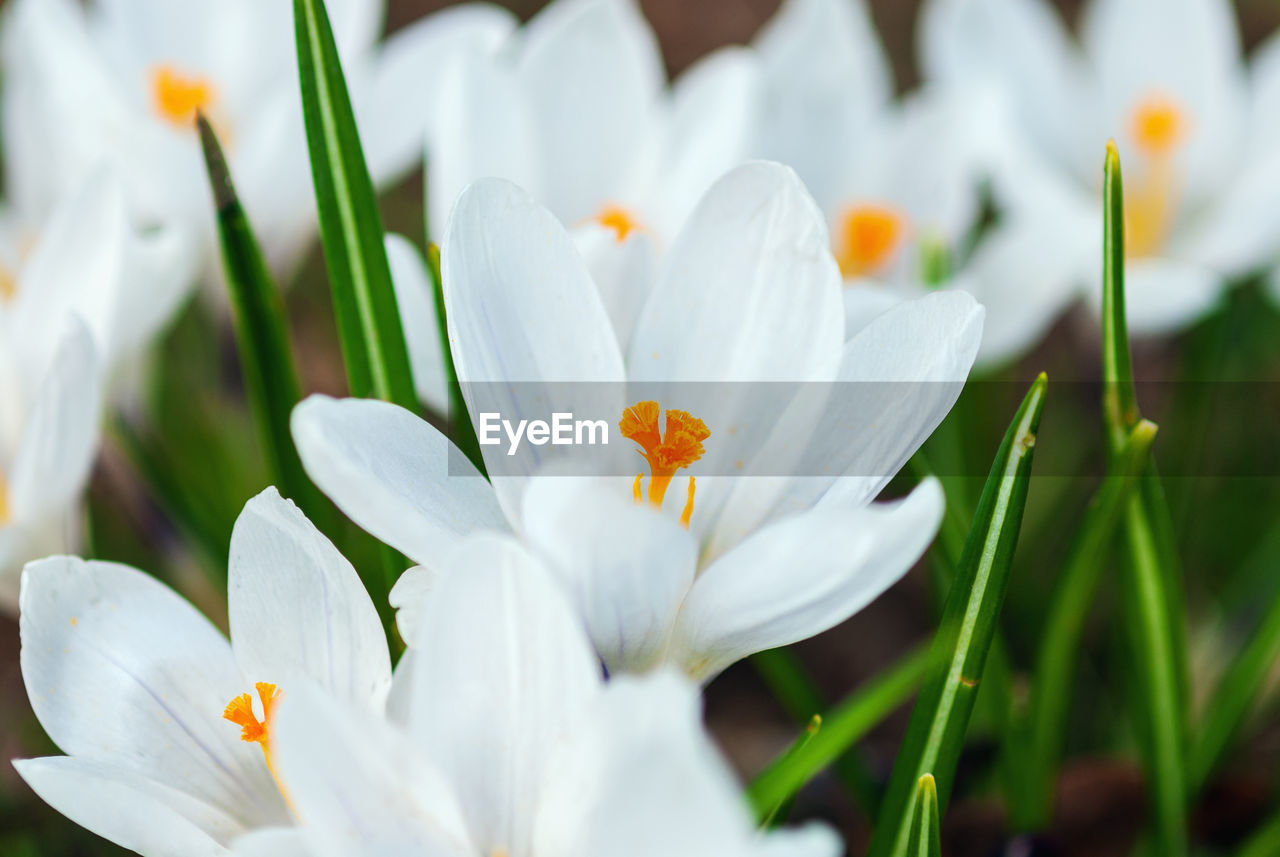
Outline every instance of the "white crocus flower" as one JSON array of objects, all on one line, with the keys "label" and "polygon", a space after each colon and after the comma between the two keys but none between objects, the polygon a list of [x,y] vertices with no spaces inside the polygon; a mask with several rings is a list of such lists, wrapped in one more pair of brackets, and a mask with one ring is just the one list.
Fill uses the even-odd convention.
[{"label": "white crocus flower", "polygon": [[[216,265],[212,204],[193,122],[197,109],[208,115],[223,142],[247,208],[270,259],[279,267],[291,261],[313,230],[314,203],[302,122],[290,3],[283,0],[94,0],[84,5],[70,0],[16,0],[6,12],[4,50],[4,123],[9,192],[26,210],[45,213],[55,200],[105,161],[123,178],[133,215],[142,222],[180,228],[193,236],[199,265]],[[329,0],[327,6],[344,61],[374,178],[385,182],[407,171],[418,159],[428,111],[419,105],[421,81],[444,71],[454,55],[501,39],[514,23],[509,15],[493,7],[475,6],[428,17],[380,45],[383,0]]]},{"label": "white crocus flower", "polygon": [[[1100,301],[1101,173],[1105,140],[1115,138],[1124,164],[1128,266],[1126,288],[1129,323],[1139,334],[1176,330],[1201,317],[1219,302],[1224,286],[1271,261],[1280,231],[1280,211],[1272,202],[1280,191],[1280,157],[1273,139],[1250,131],[1275,120],[1249,110],[1251,93],[1231,7],[1227,0],[1091,0],[1083,13],[1080,45],[1073,42],[1053,10],[1040,0],[931,0],[924,11],[921,45],[929,78],[943,85],[990,94],[1004,106],[1011,123],[991,142],[1004,164],[992,177],[1012,219],[1027,221],[1016,264],[1025,277],[1008,278],[980,297],[992,310],[992,323],[1010,327],[999,334],[1016,348],[1018,338],[1036,337],[1062,309],[1083,293],[1096,303]],[[994,311],[1006,303],[1018,313]]]},{"label": "white crocus flower", "polygon": [[464,542],[444,563],[437,584],[423,597],[423,618],[396,673],[388,722],[347,712],[319,694],[302,692],[281,701],[273,746],[276,768],[301,825],[296,831],[261,833],[237,846],[240,856],[306,853],[315,857],[597,857],[703,857],[707,855],[833,857],[841,852],[839,840],[828,828],[813,825],[794,831],[757,832],[732,774],[702,728],[698,688],[672,672],[604,682],[599,664],[571,609],[538,561],[512,540],[480,534]]},{"label": "white crocus flower", "polygon": [[507,178],[527,189],[574,232],[624,344],[652,282],[657,256],[667,248],[690,211],[711,182],[749,156],[758,103],[758,67],[750,52],[740,48],[717,51],[683,74],[668,91],[657,41],[633,0],[556,0],[518,31],[496,53],[472,53],[470,61],[457,64],[436,89],[427,147],[428,221],[440,231],[460,192],[471,182],[489,176]]},{"label": "white crocus flower", "polygon": [[368,711],[381,712],[391,680],[390,658],[376,611],[352,567],[294,506],[270,488],[247,504],[232,535],[228,585],[231,643],[193,607],[150,575],[116,564],[59,556],[30,564],[24,572],[20,607],[21,667],[31,706],[48,735],[68,755],[15,761],[19,774],[50,805],[87,829],[147,857],[224,855],[233,839],[257,828],[289,824],[292,816],[271,772],[271,711],[278,697],[313,684],[323,693]]},{"label": "white crocus flower", "polygon": [[[674,243],[636,327],[627,358],[581,255],[556,217],[502,179],[479,181],[461,197],[443,246],[446,303],[456,365],[475,414],[477,392],[511,384],[592,381],[612,395],[630,441],[616,445],[629,462],[640,445],[651,471],[633,479],[497,476],[491,485],[468,469],[440,432],[406,411],[378,402],[312,397],[294,413],[294,436],[310,476],[353,520],[430,570],[438,566],[442,551],[472,529],[511,530],[540,552],[570,592],[604,661],[613,673],[671,663],[704,680],[747,654],[809,637],[851,616],[899,578],[927,547],[942,514],[942,493],[932,480],[898,503],[870,503],[948,411],[964,382],[980,338],[982,310],[962,292],[939,293],[893,307],[845,344],[840,280],[821,213],[790,169],[763,161],[739,167],[712,187]],[[668,397],[664,436],[658,403],[625,402],[627,382],[720,382],[714,404],[675,388]],[[753,382],[814,382],[771,413],[752,400]],[[403,625],[415,625],[413,604],[431,573],[421,569],[403,578],[395,594]],[[503,419],[546,418],[557,403],[512,401]],[[762,475],[734,478],[733,438],[758,439],[741,472]],[[676,473],[705,454],[718,471],[696,482]],[[504,448],[485,446],[489,471],[510,474]],[[767,389],[796,394],[796,385],[776,384]],[[638,502],[646,475],[648,503]]]},{"label": "white crocus flower", "polygon": [[961,99],[948,92],[925,91],[897,104],[892,101],[892,75],[864,4],[859,0],[788,0],[755,41],[764,69],[765,110],[758,134],[761,154],[794,167],[824,212],[845,286],[847,337],[895,302],[943,286],[967,288],[969,279],[994,267],[986,252],[970,257],[968,244],[980,214],[979,195],[983,151],[978,114],[985,106],[977,99]]}]

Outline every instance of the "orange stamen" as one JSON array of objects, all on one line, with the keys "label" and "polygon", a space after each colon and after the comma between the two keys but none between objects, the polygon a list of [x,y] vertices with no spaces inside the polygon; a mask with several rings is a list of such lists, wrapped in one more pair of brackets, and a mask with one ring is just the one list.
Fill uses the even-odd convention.
[{"label": "orange stamen", "polygon": [[208,111],[216,96],[215,88],[206,78],[195,76],[185,76],[172,65],[160,65],[151,70],[153,106],[157,114],[171,123],[182,128],[190,128],[198,111]]},{"label": "orange stamen", "polygon": [[618,243],[624,242],[631,232],[642,228],[630,211],[618,205],[606,205],[597,214],[594,219],[600,225],[613,230]]},{"label": "orange stamen", "polygon": [[[682,410],[667,410],[665,431],[660,432],[658,425],[659,407],[655,401],[642,401],[625,410],[618,426],[623,436],[636,442],[650,469],[648,499],[651,506],[661,508],[672,478],[678,470],[689,466],[704,455],[703,441],[711,435],[703,421]],[[694,492],[694,482],[691,477],[686,505],[680,521],[687,529],[692,512]],[[642,474],[638,474],[633,485],[633,498],[640,503]]]},{"label": "orange stamen", "polygon": [[889,263],[901,244],[905,231],[905,218],[891,207],[880,205],[859,205],[848,208],[841,216],[835,238],[835,254],[842,274],[846,279],[876,273]]},{"label": "orange stamen", "polygon": [[11,518],[11,514],[8,497],[8,487],[3,472],[0,472],[0,526],[7,524]]},{"label": "orange stamen", "polygon": [[17,280],[12,271],[0,263],[0,302],[11,300],[17,294]]},{"label": "orange stamen", "polygon": [[255,715],[252,696],[246,692],[232,699],[224,709],[223,718],[241,727],[241,740],[250,743],[258,743],[261,747],[267,768],[286,803],[292,810],[292,803],[274,768],[270,751],[271,727],[275,707],[282,695],[275,684],[265,682],[257,682],[254,687],[261,702],[263,713],[261,720]]},{"label": "orange stamen", "polygon": [[1162,95],[1151,95],[1139,102],[1132,112],[1132,133],[1139,148],[1148,156],[1161,156],[1169,154],[1184,140],[1185,124],[1183,112],[1177,103]]}]

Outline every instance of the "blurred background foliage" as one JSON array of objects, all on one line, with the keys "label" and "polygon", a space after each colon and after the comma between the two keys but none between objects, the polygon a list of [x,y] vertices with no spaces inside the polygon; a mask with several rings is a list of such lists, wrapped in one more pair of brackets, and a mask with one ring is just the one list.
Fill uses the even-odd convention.
[{"label": "blurred background foliage", "polygon": [[[1234,291],[1221,310],[1179,338],[1136,343],[1134,358],[1144,412],[1162,426],[1155,448],[1172,506],[1184,570],[1192,662],[1193,724],[1213,701],[1206,694],[1280,593],[1280,312],[1253,281]],[[141,401],[113,423],[91,486],[89,553],[149,570],[176,587],[225,628],[225,558],[231,527],[244,502],[267,484],[229,327],[207,301],[195,299],[164,338]],[[1027,511],[1002,621],[1018,700],[1068,541],[1103,473],[1099,328],[1090,311],[1078,308],[1061,320],[1040,347],[1015,365],[970,385],[928,450],[958,496],[975,500],[992,455],[1030,378],[1047,370],[1051,383]],[[997,721],[979,704],[943,830],[943,853],[956,857],[1002,854],[1120,855],[1130,853],[1142,827],[1145,797],[1125,702],[1127,667],[1113,569],[1109,569],[1088,618],[1054,823],[1038,840],[1010,840],[997,785]],[[849,622],[793,649],[829,701],[837,699],[932,635],[940,602],[924,562],[901,584]],[[1201,854],[1235,854],[1243,837],[1280,808],[1280,717],[1276,717],[1279,668],[1237,746],[1194,808],[1193,825]],[[748,663],[742,663],[714,683],[707,694],[707,721],[743,776],[755,774],[795,737],[797,728]],[[674,75],[720,44],[747,42],[778,6],[778,0],[640,0]],[[346,384],[318,245],[288,287],[286,305],[305,391],[342,395]],[[63,857],[125,853],[76,828],[40,802],[7,765],[0,765],[0,857]],[[17,623],[5,617],[0,620],[0,754],[4,759],[54,752],[27,706],[19,672]],[[822,817],[840,826],[854,855],[865,849],[870,821],[833,774],[825,774],[800,793],[791,818]],[[918,83],[914,47],[917,0],[870,0],[873,16],[903,92]],[[422,243],[422,179],[419,173],[383,195],[386,227]],[[873,780],[887,780],[906,721],[906,705],[858,745],[859,763]],[[1280,27],[1280,1],[1240,0],[1235,3],[1247,49]],[[389,0],[389,31],[447,4],[436,0]],[[377,546],[350,527],[341,547],[358,566],[382,562]],[[545,4],[539,0],[501,0],[525,19]],[[1074,24],[1081,2],[1056,0],[1063,17]]]}]

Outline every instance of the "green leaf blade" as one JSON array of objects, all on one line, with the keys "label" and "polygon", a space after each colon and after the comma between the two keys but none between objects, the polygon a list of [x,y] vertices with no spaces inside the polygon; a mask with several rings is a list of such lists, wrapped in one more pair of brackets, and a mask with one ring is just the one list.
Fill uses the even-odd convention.
[{"label": "green leaf blade", "polygon": [[391,278],[375,191],[365,160],[345,79],[323,0],[294,0],[294,18],[304,120],[326,265],[330,278],[342,349],[353,396],[374,396],[417,412],[418,406],[407,349]]},{"label": "green leaf blade", "polygon": [[940,805],[945,806],[954,775],[1006,589],[1029,486],[1034,447],[1047,386],[1043,373],[1032,385],[1004,436],[983,490],[944,611],[943,618],[930,650],[930,666],[896,761],[870,847],[870,857],[904,857],[908,852],[911,830],[911,807],[919,779],[927,773],[935,777]]},{"label": "green leaf blade", "polygon": [[[1123,579],[1125,624],[1130,636],[1137,679],[1132,702],[1148,787],[1151,791],[1156,851],[1168,857],[1182,857],[1188,853],[1187,802],[1189,792],[1186,765],[1187,658],[1180,571],[1167,502],[1149,453],[1139,489],[1125,500],[1123,513],[1125,558]],[[1103,342],[1103,408],[1109,458],[1113,462],[1121,455],[1127,435],[1141,418],[1137,402],[1125,310],[1125,250],[1123,184],[1119,154],[1114,142],[1108,142],[1104,167]]]},{"label": "green leaf blade", "polygon": [[1029,791],[1016,805],[1016,826],[1024,830],[1040,829],[1048,823],[1052,814],[1053,788],[1065,741],[1066,724],[1082,632],[1092,598],[1106,567],[1105,557],[1141,470],[1145,465],[1158,427],[1144,419],[1135,426],[1115,464],[1095,494],[1071,542],[1050,606],[1035,664],[1031,688],[1030,745],[1025,779]]},{"label": "green leaf blade", "polygon": [[324,508],[319,492],[306,475],[289,430],[291,410],[301,398],[301,389],[290,347],[280,291],[269,270],[239,198],[216,134],[202,115],[197,122],[208,175],[213,192],[222,257],[236,324],[237,342],[254,417],[274,483],[286,497],[293,499],[317,523]]},{"label": "green leaf blade", "polygon": [[748,788],[748,799],[760,817],[790,800],[809,782],[823,770],[835,764],[853,745],[906,701],[919,685],[928,662],[928,651],[922,648],[909,654],[892,667],[869,681],[823,715],[821,728],[802,743],[798,742],[754,779]]},{"label": "green leaf blade", "polygon": [[930,774],[926,773],[919,778],[912,812],[913,820],[911,838],[908,849],[909,857],[941,857],[941,820],[935,778]]}]

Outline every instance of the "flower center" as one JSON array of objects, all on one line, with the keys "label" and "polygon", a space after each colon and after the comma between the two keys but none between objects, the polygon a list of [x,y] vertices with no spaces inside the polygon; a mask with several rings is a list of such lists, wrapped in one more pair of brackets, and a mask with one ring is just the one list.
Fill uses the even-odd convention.
[{"label": "flower center", "polygon": [[207,111],[216,98],[215,88],[207,78],[185,75],[172,65],[165,64],[154,67],[151,71],[151,79],[154,110],[160,117],[181,128],[189,128],[194,121],[197,111]]},{"label": "flower center", "polygon": [[270,748],[270,730],[274,707],[282,695],[275,684],[265,682],[257,682],[254,687],[260,700],[263,714],[260,720],[254,712],[252,696],[248,693],[241,694],[230,701],[224,709],[223,718],[241,727],[241,740],[250,743],[258,743],[261,747],[267,768],[286,803],[292,807],[289,797],[278,777],[272,763]]},{"label": "flower center", "polygon": [[1186,139],[1187,116],[1177,103],[1165,96],[1157,94],[1142,99],[1133,109],[1131,115],[1131,132],[1141,158],[1133,178],[1126,189],[1125,213],[1126,229],[1126,255],[1135,258],[1152,255],[1162,247],[1170,231],[1179,200],[1173,157]]},{"label": "flower center", "polygon": [[[679,469],[687,467],[702,457],[704,450],[702,442],[710,436],[710,432],[703,421],[682,410],[666,410],[665,432],[659,430],[659,404],[654,401],[642,401],[626,409],[618,425],[623,436],[636,442],[650,469],[648,501],[652,507],[661,508],[671,479]],[[679,522],[687,529],[692,515],[695,492],[695,480],[691,475],[685,505]],[[636,476],[633,486],[633,498],[640,504],[643,473]]]},{"label": "flower center", "polygon": [[0,303],[6,302],[13,299],[16,295],[17,291],[17,279],[12,271],[2,264],[0,264]]},{"label": "flower center", "polygon": [[616,205],[605,205],[596,215],[594,219],[598,224],[614,231],[618,243],[622,243],[632,231],[644,229],[630,211],[623,207]]},{"label": "flower center", "polygon": [[9,506],[8,487],[3,471],[0,471],[0,527],[8,524],[11,519],[11,511]]},{"label": "flower center", "polygon": [[842,274],[846,278],[864,276],[881,270],[891,261],[902,241],[905,231],[905,218],[887,205],[866,204],[849,207],[840,216],[834,242],[834,252]]}]

